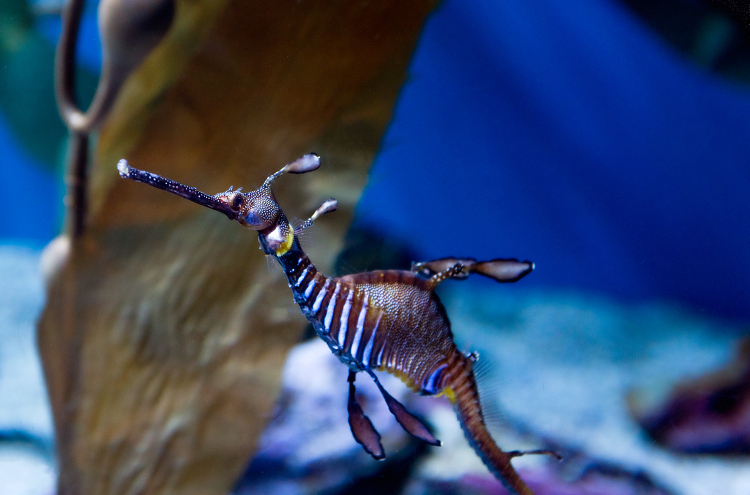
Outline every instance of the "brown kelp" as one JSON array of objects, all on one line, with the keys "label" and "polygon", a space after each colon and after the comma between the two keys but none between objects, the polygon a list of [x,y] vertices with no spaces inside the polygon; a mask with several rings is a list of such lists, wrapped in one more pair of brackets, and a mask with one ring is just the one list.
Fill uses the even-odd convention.
[{"label": "brown kelp", "polygon": [[85,220],[76,236],[70,230],[47,250],[48,300],[39,324],[39,343],[55,420],[60,467],[59,493],[226,493],[246,463],[278,393],[281,368],[288,349],[297,341],[305,321],[291,310],[280,273],[270,273],[264,260],[251,257],[257,249],[246,235],[187,205],[117,179],[116,171],[108,164],[122,156],[160,173],[183,176],[204,188],[258,178],[281,157],[316,148],[332,160],[327,174],[315,183],[298,184],[276,191],[295,207],[305,207],[312,196],[337,194],[344,220],[311,233],[311,245],[324,238],[312,251],[323,268],[331,265],[391,112],[422,23],[435,2],[352,4],[348,2],[255,2],[233,1],[177,2],[173,21],[163,40],[123,84],[102,123],[84,187],[89,199],[74,206]]}]

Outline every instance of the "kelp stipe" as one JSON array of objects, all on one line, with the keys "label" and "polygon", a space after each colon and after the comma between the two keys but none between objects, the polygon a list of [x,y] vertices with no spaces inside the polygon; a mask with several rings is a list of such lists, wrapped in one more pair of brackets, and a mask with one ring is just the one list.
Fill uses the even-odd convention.
[{"label": "kelp stipe", "polygon": [[393,415],[406,432],[432,445],[441,445],[426,426],[383,388],[374,372],[385,371],[397,376],[416,393],[435,396],[446,395],[453,405],[468,440],[485,464],[512,494],[526,495],[533,494],[511,465],[512,458],[531,453],[557,455],[548,451],[506,452],[499,448],[488,432],[484,419],[473,369],[475,355],[461,353],[455,344],[446,312],[434,289],[445,279],[464,279],[475,273],[503,282],[515,282],[534,270],[534,263],[512,259],[498,259],[482,262],[469,258],[449,258],[413,264],[411,271],[382,270],[337,277],[328,277],[319,272],[304,252],[296,234],[312,225],[317,218],[336,209],[336,201],[332,199],[325,202],[296,230],[291,226],[275,198],[271,186],[272,181],[284,173],[304,173],[316,170],[320,165],[320,158],[314,154],[307,154],[268,177],[261,187],[248,193],[232,189],[212,196],[166,178],[130,167],[124,159],[116,166],[122,177],[151,185],[225,214],[228,218],[257,231],[262,251],[276,259],[284,270],[295,301],[320,337],[338,359],[349,367],[349,424],[355,440],[377,460],[386,457],[378,433],[356,400],[354,384],[357,372],[366,372],[376,383]]}]

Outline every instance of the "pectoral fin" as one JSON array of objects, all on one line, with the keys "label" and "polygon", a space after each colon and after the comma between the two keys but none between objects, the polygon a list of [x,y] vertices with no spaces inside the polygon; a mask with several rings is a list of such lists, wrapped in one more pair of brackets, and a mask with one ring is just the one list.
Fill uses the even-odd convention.
[{"label": "pectoral fin", "polygon": [[390,411],[404,430],[413,436],[433,446],[440,446],[441,442],[433,436],[424,424],[415,416],[406,410],[406,408],[386,391],[374,374],[370,373],[383,396]]}]

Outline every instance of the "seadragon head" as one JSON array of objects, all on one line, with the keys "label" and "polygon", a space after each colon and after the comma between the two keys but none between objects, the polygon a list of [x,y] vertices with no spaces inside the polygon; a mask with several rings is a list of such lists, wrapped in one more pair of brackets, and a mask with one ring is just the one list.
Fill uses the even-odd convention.
[{"label": "seadragon head", "polygon": [[[262,186],[248,193],[241,192],[242,188],[235,190],[231,186],[227,191],[214,195],[208,195],[196,189],[152,173],[133,168],[124,159],[119,161],[117,167],[121,177],[141,182],[177,195],[201,205],[223,213],[231,220],[235,220],[245,227],[258,231],[261,245],[266,254],[281,256],[291,248],[294,240],[295,230],[290,224],[274,196],[271,184],[274,179],[285,173],[299,174],[314,171],[320,167],[320,158],[317,154],[309,153],[286,165],[280,170],[266,179]],[[327,200],[298,230],[309,227],[319,215],[336,210],[336,200]]]}]

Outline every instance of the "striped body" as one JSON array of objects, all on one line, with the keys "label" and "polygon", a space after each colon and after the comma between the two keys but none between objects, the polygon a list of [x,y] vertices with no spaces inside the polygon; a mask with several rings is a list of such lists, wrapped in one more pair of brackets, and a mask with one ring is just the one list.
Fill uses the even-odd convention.
[{"label": "striped body", "polygon": [[340,277],[328,277],[319,272],[304,254],[299,255],[293,251],[279,259],[286,270],[287,278],[295,300],[320,337],[325,341],[333,353],[353,371],[377,370],[386,371],[398,376],[415,392],[430,395],[442,392],[446,369],[450,359],[458,353],[443,306],[427,281],[412,272],[392,270],[368,272]]},{"label": "striped body", "polygon": [[415,392],[425,395],[446,395],[453,405],[467,439],[487,467],[512,494],[533,495],[509,462],[520,452],[505,452],[499,448],[486,427],[473,368],[473,360],[459,351],[455,344],[449,321],[444,308],[434,290],[443,277],[422,278],[415,272],[395,270],[382,270],[337,277],[328,277],[319,272],[302,250],[296,237],[289,251],[276,258],[284,269],[296,302],[319,336],[324,340],[335,355],[354,372],[386,371],[397,376]]}]

